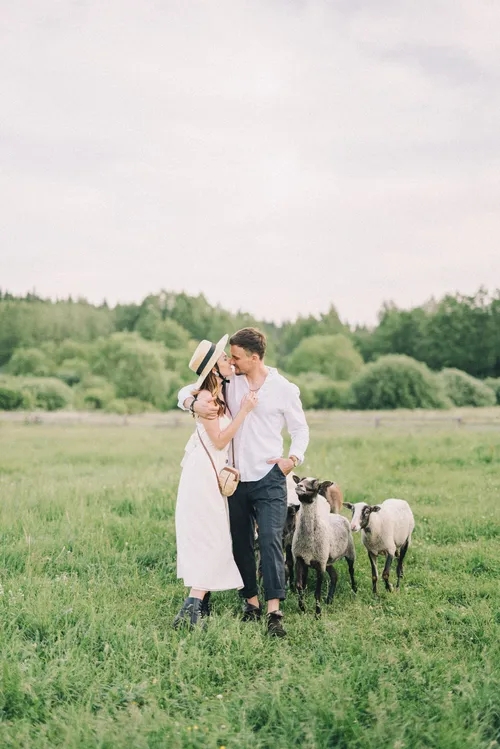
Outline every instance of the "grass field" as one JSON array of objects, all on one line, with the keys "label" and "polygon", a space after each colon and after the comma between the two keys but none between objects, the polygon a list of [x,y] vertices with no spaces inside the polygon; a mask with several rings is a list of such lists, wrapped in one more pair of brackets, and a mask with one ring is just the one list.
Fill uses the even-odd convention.
[{"label": "grass field", "polygon": [[414,509],[416,528],[401,592],[372,597],[368,557],[356,537],[358,596],[351,595],[345,563],[339,563],[339,587],[333,607],[323,607],[323,619],[315,621],[312,590],[307,597],[307,614],[299,614],[295,597],[289,594],[284,606],[289,637],[282,641],[268,640],[263,626],[238,622],[239,601],[234,593],[214,595],[215,613],[205,631],[174,632],[169,625],[185,594],[175,575],[174,506],[181,454],[192,424],[187,415],[179,427],[0,423],[0,747],[29,747],[173,749],[221,748],[287,749],[294,746],[316,749],[491,749],[500,745],[500,429],[461,429],[452,424],[419,428],[401,418],[397,429],[374,428],[354,419],[346,429],[331,416],[311,417],[312,439],[303,473],[339,481],[349,501],[379,501],[392,496],[406,498]]}]

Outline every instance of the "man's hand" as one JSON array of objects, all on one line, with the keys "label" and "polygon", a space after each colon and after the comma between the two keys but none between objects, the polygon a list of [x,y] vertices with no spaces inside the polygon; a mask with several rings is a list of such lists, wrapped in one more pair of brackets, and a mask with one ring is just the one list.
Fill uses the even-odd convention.
[{"label": "man's hand", "polygon": [[215,403],[213,398],[209,398],[211,399],[205,400],[197,399],[194,404],[194,410],[196,414],[202,417],[210,420],[218,417],[218,407]]},{"label": "man's hand", "polygon": [[268,464],[277,464],[284,475],[287,476],[292,471],[295,466],[295,464],[293,460],[285,458],[275,458],[267,461]]}]

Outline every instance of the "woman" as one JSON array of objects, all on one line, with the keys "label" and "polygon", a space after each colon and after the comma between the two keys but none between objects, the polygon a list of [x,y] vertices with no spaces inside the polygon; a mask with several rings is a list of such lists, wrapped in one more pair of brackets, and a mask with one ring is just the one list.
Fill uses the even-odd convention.
[{"label": "woman", "polygon": [[196,429],[186,445],[178,491],[176,510],[177,575],[191,591],[173,622],[175,628],[184,622],[194,626],[203,614],[208,612],[208,591],[239,589],[244,585],[233,557],[228,513],[227,498],[220,494],[217,475],[207,452],[208,451],[218,472],[228,463],[230,442],[246,417],[257,404],[256,393],[250,393],[243,399],[239,413],[232,419],[226,408],[224,389],[226,378],[232,375],[232,369],[224,350],[228,338],[227,334],[216,344],[204,340],[198,346],[189,364],[190,368],[199,376],[194,393],[197,400],[207,402],[213,399],[219,408],[219,418],[210,420],[196,416]]}]

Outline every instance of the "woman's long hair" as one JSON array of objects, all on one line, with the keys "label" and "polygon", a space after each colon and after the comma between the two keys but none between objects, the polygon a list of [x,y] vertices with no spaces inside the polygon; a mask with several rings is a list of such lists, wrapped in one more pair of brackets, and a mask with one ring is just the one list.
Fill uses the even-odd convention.
[{"label": "woman's long hair", "polygon": [[215,403],[218,407],[218,415],[223,416],[225,412],[225,384],[223,381],[222,392],[224,399],[223,401],[219,396],[219,381],[216,375],[211,370],[202,383],[199,389],[194,391],[192,395],[198,395],[203,390],[207,390],[212,394]]}]

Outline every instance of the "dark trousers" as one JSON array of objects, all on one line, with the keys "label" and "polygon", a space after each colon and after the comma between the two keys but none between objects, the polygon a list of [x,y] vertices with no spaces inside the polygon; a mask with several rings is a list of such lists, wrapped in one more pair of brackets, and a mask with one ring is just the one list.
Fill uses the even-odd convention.
[{"label": "dark trousers", "polygon": [[239,592],[245,599],[258,595],[256,565],[254,546],[254,528],[257,521],[265,600],[285,598],[285,571],[282,544],[282,536],[287,513],[287,502],[286,479],[279,467],[275,464],[267,475],[258,481],[248,482],[240,482],[236,491],[228,500],[233,553],[238,568],[243,580],[244,588]]}]

